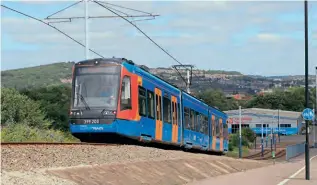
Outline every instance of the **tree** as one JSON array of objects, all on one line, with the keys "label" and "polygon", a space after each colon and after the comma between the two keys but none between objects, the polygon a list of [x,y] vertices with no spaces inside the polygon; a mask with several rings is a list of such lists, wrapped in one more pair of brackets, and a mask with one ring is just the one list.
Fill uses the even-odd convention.
[{"label": "tree", "polygon": [[5,88],[1,88],[1,124],[2,126],[6,126],[10,124],[15,124],[22,123],[32,127],[45,128],[49,127],[51,123],[51,122],[46,119],[45,118],[45,112],[40,108],[40,104],[32,100],[26,96],[25,95],[21,95],[19,92],[14,89]]},{"label": "tree", "polygon": [[234,100],[228,99],[225,96],[222,91],[218,90],[211,89],[198,93],[197,98],[201,99],[206,103],[211,106],[215,106],[219,108],[219,109],[223,111],[227,110],[236,109],[238,108],[237,104]]},{"label": "tree", "polygon": [[[282,91],[276,90],[272,93],[269,94],[259,95],[256,96],[247,103],[246,107],[249,108],[255,107],[259,108],[274,109],[279,109],[293,111],[302,111],[305,107],[305,89],[301,87],[296,87],[294,88],[290,88],[286,91]],[[309,103],[309,107],[312,108],[315,101],[315,94],[313,94],[317,91],[314,89],[310,91]]]},{"label": "tree", "polygon": [[41,106],[41,108],[47,112],[46,117],[46,118],[54,121],[52,128],[66,131],[68,128],[68,115],[70,104],[71,93],[71,89],[72,88],[67,85],[53,85],[45,87],[29,89],[21,91],[24,95],[26,95],[31,98],[31,99],[39,102]]}]

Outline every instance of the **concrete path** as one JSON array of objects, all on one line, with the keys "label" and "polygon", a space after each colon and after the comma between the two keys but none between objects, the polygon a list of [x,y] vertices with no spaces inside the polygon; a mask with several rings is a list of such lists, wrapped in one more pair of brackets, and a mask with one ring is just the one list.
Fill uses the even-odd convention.
[{"label": "concrete path", "polygon": [[198,182],[190,183],[190,185],[239,185],[296,185],[300,184],[301,185],[308,185],[312,184],[317,185],[317,149],[310,149],[310,155],[312,159],[310,164],[310,174],[311,180],[309,181],[305,180],[305,168],[302,168],[305,166],[304,155],[302,155],[294,159],[289,162],[281,163],[273,165],[273,164],[267,167],[260,168],[246,171],[247,172],[240,172],[206,179]]}]

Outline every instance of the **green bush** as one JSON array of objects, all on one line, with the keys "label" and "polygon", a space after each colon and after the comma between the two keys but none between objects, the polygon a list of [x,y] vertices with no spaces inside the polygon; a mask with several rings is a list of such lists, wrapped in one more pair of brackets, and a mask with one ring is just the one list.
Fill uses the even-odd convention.
[{"label": "green bush", "polygon": [[74,142],[79,140],[75,138],[68,132],[66,133],[61,131],[42,129],[31,127],[24,124],[12,124],[5,127],[1,130],[1,141],[4,142]]},{"label": "green bush", "polygon": [[30,89],[26,89],[20,92],[23,94],[27,96],[33,100],[39,102],[41,106],[41,109],[45,111],[46,113],[46,119],[52,120],[55,122],[54,123],[51,127],[51,128],[60,130],[67,131],[69,126],[68,123],[68,114],[70,105],[71,91],[71,87],[70,87],[66,85],[50,85],[50,86],[38,88]]},{"label": "green bush", "polygon": [[[232,134],[230,135],[229,146],[229,151],[231,147],[232,150],[235,147],[239,147],[239,135],[237,134]],[[249,142],[246,137],[242,136],[242,146],[250,147],[249,146]]]},{"label": "green bush", "polygon": [[19,92],[14,89],[2,88],[1,89],[1,125],[4,126],[11,125],[9,124],[23,123],[26,125],[33,127],[43,128],[47,128],[50,126],[51,122],[45,119],[45,113],[41,110],[40,105],[40,104],[28,98],[27,96],[19,94]]},{"label": "green bush", "polygon": [[253,143],[255,139],[256,135],[254,131],[250,128],[242,128],[241,135],[246,138],[249,142]]}]

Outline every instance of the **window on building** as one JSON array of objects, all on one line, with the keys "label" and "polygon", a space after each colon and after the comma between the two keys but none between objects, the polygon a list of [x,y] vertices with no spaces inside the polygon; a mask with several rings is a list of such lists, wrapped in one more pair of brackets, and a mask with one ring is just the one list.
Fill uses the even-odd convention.
[{"label": "window on building", "polygon": [[147,93],[148,109],[148,117],[154,119],[154,115],[155,117],[154,113],[155,109],[154,102],[154,94],[153,92],[148,90]]},{"label": "window on building", "polygon": [[131,84],[130,77],[126,76],[124,76],[122,82],[121,95],[121,99],[120,110],[123,110],[132,109],[131,102]]},{"label": "window on building", "polygon": [[163,118],[164,122],[169,123],[171,123],[171,103],[170,99],[166,98],[168,97],[163,97]]}]

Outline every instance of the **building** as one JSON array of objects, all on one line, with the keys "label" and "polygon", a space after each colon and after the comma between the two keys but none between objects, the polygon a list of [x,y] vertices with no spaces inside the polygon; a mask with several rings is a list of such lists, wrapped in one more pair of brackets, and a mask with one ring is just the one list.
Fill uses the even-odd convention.
[{"label": "building", "polygon": [[[270,134],[272,132],[276,133],[278,132],[283,135],[291,135],[300,133],[304,122],[301,115],[301,112],[288,111],[280,110],[265,109],[255,108],[251,108],[247,109],[241,109],[241,126],[242,128],[246,127],[250,128],[258,135],[262,135],[262,124],[263,126],[263,135]],[[229,111],[225,111],[229,118],[228,121],[228,129],[229,133],[237,133],[239,130],[239,110],[231,110]]]}]

